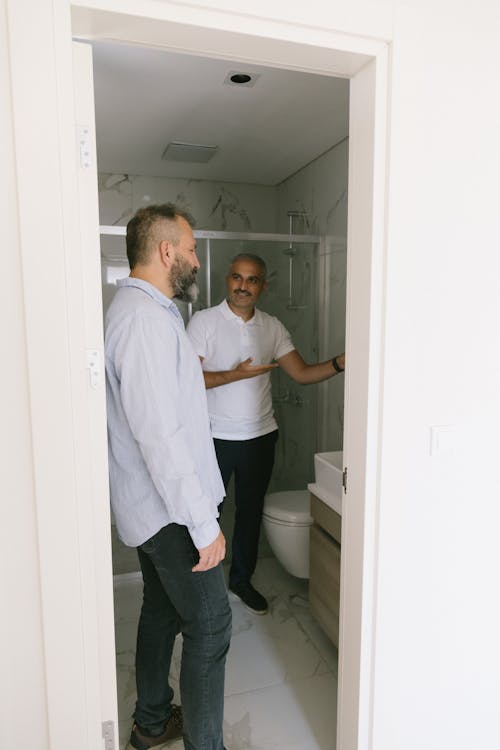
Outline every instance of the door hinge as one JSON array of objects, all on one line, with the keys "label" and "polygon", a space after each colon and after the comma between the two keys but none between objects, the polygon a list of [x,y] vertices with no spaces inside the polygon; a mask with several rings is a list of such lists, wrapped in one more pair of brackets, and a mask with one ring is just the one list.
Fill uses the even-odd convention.
[{"label": "door hinge", "polygon": [[77,128],[77,132],[78,152],[80,167],[83,169],[89,169],[92,165],[92,151],[91,132],[89,127],[78,125]]},{"label": "door hinge", "polygon": [[90,384],[93,389],[97,389],[100,384],[101,380],[101,376],[100,355],[98,350],[88,349],[86,352],[86,366],[89,371],[90,375]]},{"label": "door hinge", "polygon": [[102,723],[102,736],[104,740],[104,746],[105,750],[115,750],[115,740],[114,721],[106,721]]},{"label": "door hinge", "polygon": [[348,470],[346,466],[343,471],[342,480],[342,485],[344,489],[344,494],[348,493],[347,492],[347,478]]}]

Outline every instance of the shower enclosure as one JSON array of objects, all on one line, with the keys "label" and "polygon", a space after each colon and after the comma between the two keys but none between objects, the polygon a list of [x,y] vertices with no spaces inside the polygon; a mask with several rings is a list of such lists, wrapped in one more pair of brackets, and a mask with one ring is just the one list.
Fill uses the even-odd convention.
[{"label": "shower enclosure", "polygon": [[[278,318],[289,331],[296,348],[307,362],[318,362],[320,334],[320,280],[324,282],[327,276],[324,271],[324,254],[320,273],[320,237],[308,235],[237,233],[208,231],[194,231],[201,268],[198,272],[199,297],[194,304],[175,301],[186,323],[196,311],[219,304],[226,296],[226,277],[232,258],[242,252],[261,256],[267,265],[267,287],[258,300],[258,308]],[[306,489],[314,474],[314,454],[317,450],[321,420],[318,408],[320,393],[317,386],[302,386],[294,382],[279,367],[271,372],[273,404],[279,428],[274,469],[269,489],[275,491],[290,489]],[[125,227],[101,227],[101,263],[104,308],[108,305],[116,289],[116,281],[129,273],[124,241]],[[111,525],[113,575],[117,593],[120,585],[141,578],[136,550],[125,546],[118,538],[116,526]],[[234,485],[232,481],[228,487],[228,500],[218,522],[227,541],[225,562],[228,566],[232,556],[231,540],[235,517]],[[261,562],[272,555],[266,534],[262,533],[259,540],[258,557]],[[133,673],[118,666],[118,683],[126,675],[128,692]],[[123,715],[126,701],[119,702],[122,721],[127,722]],[[322,305],[321,318],[325,317]]]},{"label": "shower enclosure", "polygon": [[[251,253],[261,256],[266,263],[268,287],[259,300],[259,308],[279,319],[290,332],[294,345],[307,362],[318,361],[318,251],[320,238],[312,235],[241,233],[194,230],[201,267],[198,276],[200,291],[199,299],[191,305],[177,303],[186,322],[195,311],[220,303],[225,298],[225,278],[231,259],[239,253]],[[319,417],[318,412],[318,392],[316,386],[299,386],[277,367],[272,374],[273,404],[280,431],[274,470],[269,490],[304,489],[313,478],[313,456],[317,449]],[[108,304],[117,279],[128,274],[124,243],[125,227],[103,226],[101,232],[103,289],[104,307]]]}]

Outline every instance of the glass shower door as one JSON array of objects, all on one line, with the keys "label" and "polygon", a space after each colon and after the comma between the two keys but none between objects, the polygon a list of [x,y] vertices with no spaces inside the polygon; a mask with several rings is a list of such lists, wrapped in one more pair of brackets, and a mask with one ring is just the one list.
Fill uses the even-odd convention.
[{"label": "glass shower door", "polygon": [[[290,253],[288,242],[269,242],[258,240],[231,240],[211,239],[210,244],[210,291],[211,305],[216,305],[226,297],[225,278],[232,258],[239,253],[253,253],[263,258],[267,266],[268,287],[259,300],[259,308],[279,319],[290,333],[295,347],[307,362],[316,362],[318,357],[317,282],[317,245],[296,243]],[[273,404],[280,431],[274,470],[269,489],[275,491],[286,489],[305,489],[308,482],[313,481],[313,458],[317,443],[317,390],[315,386],[301,386],[288,377],[280,368],[272,372],[272,386]],[[202,269],[200,273],[200,298],[193,307],[193,311],[207,307],[207,285],[203,281],[204,250],[202,246],[203,240],[198,240]]]}]

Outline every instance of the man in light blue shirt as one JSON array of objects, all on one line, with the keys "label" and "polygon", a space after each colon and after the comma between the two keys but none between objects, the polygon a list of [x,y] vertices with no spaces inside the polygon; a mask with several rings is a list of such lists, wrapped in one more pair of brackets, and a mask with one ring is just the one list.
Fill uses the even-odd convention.
[{"label": "man in light blue shirt", "polygon": [[[191,217],[171,204],[141,208],[127,225],[127,253],[131,270],[129,278],[122,280],[106,316],[106,362],[109,460],[111,500],[120,538],[128,545],[137,547],[144,581],[144,598],[138,632],[136,660],[137,700],[129,748],[148,750],[183,735],[186,750],[223,750],[222,727],[225,658],[229,646],[231,617],[221,564],[225,554],[225,541],[217,522],[218,506],[225,494],[211,437],[202,370],[172,298],[193,299],[198,262]],[[172,705],[173,691],[167,682],[173,645],[179,628],[184,635],[180,683],[182,708]]]}]

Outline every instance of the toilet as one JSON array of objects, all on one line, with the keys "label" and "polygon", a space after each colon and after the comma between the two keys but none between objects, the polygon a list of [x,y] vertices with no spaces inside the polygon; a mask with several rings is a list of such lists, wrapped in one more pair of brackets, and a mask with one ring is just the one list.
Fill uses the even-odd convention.
[{"label": "toilet", "polygon": [[270,493],[265,496],[263,515],[263,524],[271,549],[278,560],[287,572],[299,578],[309,578],[309,531],[313,521],[310,512],[310,495],[308,490],[290,490]]}]

